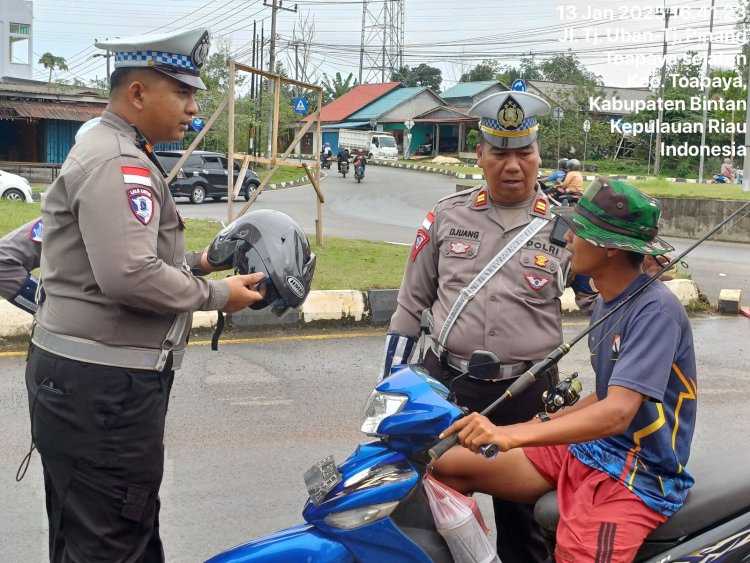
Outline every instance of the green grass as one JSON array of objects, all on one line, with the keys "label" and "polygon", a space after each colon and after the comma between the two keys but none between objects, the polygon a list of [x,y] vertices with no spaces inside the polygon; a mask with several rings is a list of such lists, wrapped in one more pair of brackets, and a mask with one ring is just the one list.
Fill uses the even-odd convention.
[{"label": "green grass", "polygon": [[[312,247],[317,257],[317,265],[312,288],[318,290],[337,289],[363,290],[400,287],[405,265],[410,246],[326,237],[322,248],[313,243]],[[28,204],[0,201],[0,237],[21,225],[39,216],[39,203]],[[186,250],[200,250],[209,245],[221,228],[220,222],[187,218],[186,223],[185,240]],[[211,275],[212,278],[219,279],[225,277],[229,272],[219,272]]]},{"label": "green grass", "polygon": [[718,184],[693,184],[669,182],[663,179],[651,179],[649,180],[642,180],[632,181],[632,184],[646,192],[656,197],[688,198],[703,199],[746,200],[750,200],[750,192],[742,192],[742,185]]},{"label": "green grass", "polygon": [[[302,168],[285,166],[282,166],[273,176],[269,183],[271,184],[285,182],[298,179],[307,176]],[[32,192],[37,193],[43,193],[48,187],[49,183],[41,183],[35,182],[31,184]],[[269,171],[260,166],[256,171],[256,173],[261,181]]]}]

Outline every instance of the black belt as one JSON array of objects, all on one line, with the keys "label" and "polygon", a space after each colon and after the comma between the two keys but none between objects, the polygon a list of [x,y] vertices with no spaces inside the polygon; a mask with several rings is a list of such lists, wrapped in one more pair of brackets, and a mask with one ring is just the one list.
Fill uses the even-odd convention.
[{"label": "black belt", "polygon": [[[490,373],[483,377],[468,376],[469,378],[494,382],[503,381],[515,378],[523,374],[533,365],[533,361],[526,361],[517,363],[499,365],[496,372]],[[438,358],[443,369],[455,377],[468,372],[468,365],[469,361],[446,351],[441,355],[437,355],[434,349],[430,348],[430,352],[434,354]]]}]

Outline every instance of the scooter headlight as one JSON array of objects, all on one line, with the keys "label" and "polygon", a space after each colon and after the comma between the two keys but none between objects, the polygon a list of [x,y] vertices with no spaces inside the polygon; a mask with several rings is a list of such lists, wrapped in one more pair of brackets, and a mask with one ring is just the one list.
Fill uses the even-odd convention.
[{"label": "scooter headlight", "polygon": [[324,519],[325,523],[335,528],[343,530],[351,530],[374,522],[380,520],[389,516],[398,505],[400,501],[392,501],[390,502],[372,505],[341,512],[329,514]]},{"label": "scooter headlight", "polygon": [[400,394],[390,393],[386,393],[375,390],[370,396],[365,406],[361,431],[369,435],[377,435],[377,430],[381,422],[387,417],[399,412],[408,400],[408,396]]}]

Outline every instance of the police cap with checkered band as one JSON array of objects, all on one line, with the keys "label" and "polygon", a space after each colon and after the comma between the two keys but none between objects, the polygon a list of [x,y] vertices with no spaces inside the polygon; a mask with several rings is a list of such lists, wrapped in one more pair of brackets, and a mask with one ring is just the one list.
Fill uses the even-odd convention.
[{"label": "police cap with checkered band", "polygon": [[157,71],[195,88],[205,90],[206,88],[200,77],[200,69],[207,59],[210,46],[210,38],[208,30],[204,28],[161,34],[153,34],[109,40],[95,43],[96,47],[113,52],[115,59],[114,68],[147,68]]},{"label": "police cap with checkered band", "polygon": [[536,140],[538,136],[539,125],[536,118],[550,113],[550,105],[543,99],[530,93],[519,91],[508,91],[493,94],[482,99],[471,107],[468,115],[480,118],[479,127],[485,140],[491,145],[498,148],[511,149],[526,147]]}]

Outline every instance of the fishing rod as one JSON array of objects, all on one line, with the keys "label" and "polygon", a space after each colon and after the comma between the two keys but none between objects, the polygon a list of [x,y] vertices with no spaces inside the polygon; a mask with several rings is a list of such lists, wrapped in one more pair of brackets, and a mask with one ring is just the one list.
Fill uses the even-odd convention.
[{"label": "fishing rod", "polygon": [[[485,417],[504,401],[523,392],[537,382],[539,375],[558,363],[570,350],[576,344],[628,303],[632,302],[667,270],[682,261],[685,256],[720,230],[750,206],[750,200],[736,210],[675,258],[665,263],[659,271],[653,275],[639,288],[620,302],[610,311],[577,335],[569,342],[563,343],[524,373],[496,400],[481,412]],[[428,453],[433,460],[437,459],[449,449],[458,443],[458,433],[454,433],[438,442]],[[498,451],[497,445],[489,444],[481,448],[481,453],[488,458],[494,457]]]}]

